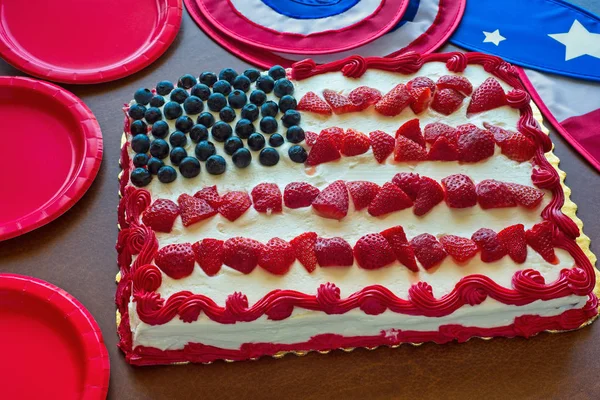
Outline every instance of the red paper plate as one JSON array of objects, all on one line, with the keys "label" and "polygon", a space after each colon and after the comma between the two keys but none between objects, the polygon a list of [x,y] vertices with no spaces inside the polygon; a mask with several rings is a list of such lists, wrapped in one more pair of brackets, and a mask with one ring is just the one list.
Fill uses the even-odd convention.
[{"label": "red paper plate", "polygon": [[0,158],[3,162],[1,207],[0,218],[0,241],[14,237],[46,224],[61,215],[80,199],[94,180],[102,160],[102,137],[100,127],[91,111],[81,100],[71,93],[55,85],[29,78],[15,77],[0,77],[0,120],[2,124],[0,131]]},{"label": "red paper plate", "polygon": [[81,84],[111,81],[135,73],[153,62],[167,49],[174,39],[181,24],[182,5],[181,0],[2,0],[0,14],[0,56],[16,68],[35,76],[58,82]]},{"label": "red paper plate", "polygon": [[24,276],[8,274],[0,274],[0,388],[0,399],[105,399],[107,394],[110,368],[108,355],[99,327],[90,313],[73,297],[58,287],[38,279]]}]

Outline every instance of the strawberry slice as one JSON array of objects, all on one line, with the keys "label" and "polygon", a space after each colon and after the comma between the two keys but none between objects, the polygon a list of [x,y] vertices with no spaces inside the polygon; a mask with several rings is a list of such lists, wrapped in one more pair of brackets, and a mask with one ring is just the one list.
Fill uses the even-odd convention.
[{"label": "strawberry slice", "polygon": [[289,271],[291,266],[296,259],[293,247],[288,243],[282,239],[276,237],[269,240],[262,248],[258,260],[258,265],[273,274],[278,275],[282,275]]},{"label": "strawberry slice", "polygon": [[465,96],[469,96],[473,91],[473,87],[469,80],[466,77],[454,75],[444,75],[439,78],[436,84],[437,89],[451,89],[455,90],[459,92]]},{"label": "strawberry slice", "polygon": [[244,274],[249,274],[257,265],[263,246],[260,242],[252,239],[239,237],[227,239],[223,245],[223,263],[236,270]]},{"label": "strawberry slice", "polygon": [[329,137],[331,139],[338,150],[341,150],[342,145],[345,132],[342,128],[334,126],[329,128],[323,129],[319,134],[325,137]]},{"label": "strawberry slice", "polygon": [[468,133],[470,133],[475,130],[476,130],[480,129],[475,125],[471,123],[465,123],[467,124],[462,124],[457,126],[456,128],[457,132],[457,137],[459,137],[463,134]]},{"label": "strawberry slice", "polygon": [[331,107],[322,99],[312,91],[308,92],[301,98],[296,107],[296,111],[306,111],[324,115],[331,115],[332,111]]},{"label": "strawberry slice", "polygon": [[349,204],[349,200],[348,191],[344,182],[344,181],[339,180],[334,182],[321,191],[321,192],[315,199],[312,204],[312,206],[319,215],[325,218],[335,219],[340,220],[347,215]]},{"label": "strawberry slice", "polygon": [[282,195],[278,186],[273,183],[262,183],[253,188],[251,195],[256,211],[264,213],[274,213],[282,211]]},{"label": "strawberry slice", "polygon": [[393,152],[395,145],[395,139],[390,135],[380,130],[376,130],[369,134],[371,145],[373,152],[374,156],[378,163],[383,163],[389,156]]},{"label": "strawberry slice", "polygon": [[305,143],[309,146],[313,146],[316,142],[318,135],[317,133],[310,131],[305,131]]},{"label": "strawberry slice", "polygon": [[200,221],[211,217],[217,214],[217,211],[206,201],[189,195],[184,193],[178,197],[178,202],[183,224],[186,227]]},{"label": "strawberry slice", "polygon": [[179,214],[179,209],[176,203],[170,200],[164,199],[158,199],[153,202],[151,206],[144,211],[142,218],[142,222],[157,232],[162,232],[167,233],[171,232],[173,226],[176,219]]},{"label": "strawberry slice", "polygon": [[223,262],[223,246],[224,242],[221,240],[206,238],[193,244],[192,247],[196,260],[204,272],[209,276],[214,276],[219,272]]},{"label": "strawberry slice", "polygon": [[310,273],[316,269],[317,263],[317,257],[315,251],[315,247],[317,239],[317,234],[314,232],[306,232],[291,240],[290,243],[294,250],[295,256],[306,269]]},{"label": "strawberry slice", "polygon": [[457,146],[449,141],[445,136],[440,136],[434,143],[429,150],[428,156],[428,160],[437,161],[455,161],[459,159],[459,152]]},{"label": "strawberry slice", "polygon": [[525,232],[526,242],[530,246],[548,262],[552,264],[557,264],[558,260],[554,252],[553,239],[553,228],[552,223],[548,221],[544,221],[535,225],[530,229]]},{"label": "strawberry slice", "polygon": [[453,235],[445,235],[440,238],[440,242],[443,246],[445,251],[455,260],[458,262],[463,262],[467,261],[473,257],[479,250],[477,245],[470,239],[457,236]]},{"label": "strawberry slice", "polygon": [[392,248],[384,236],[379,233],[371,233],[360,238],[355,244],[353,252],[358,265],[362,268],[371,270],[381,268],[394,262],[396,258]]},{"label": "strawberry slice", "polygon": [[423,76],[419,76],[412,79],[408,82],[407,82],[406,86],[408,90],[411,90],[419,88],[429,88],[432,94],[436,89],[436,85],[433,80],[427,77]]},{"label": "strawberry slice", "polygon": [[490,157],[494,154],[495,145],[492,134],[487,131],[476,128],[459,135],[457,144],[460,155],[460,160],[466,162],[477,162]]},{"label": "strawberry slice", "polygon": [[155,260],[156,265],[168,276],[174,279],[180,279],[190,275],[193,271],[195,262],[194,257],[194,253],[192,249],[192,245],[188,243],[179,243],[177,244],[170,244],[162,248],[156,253]]},{"label": "strawberry slice", "polygon": [[395,161],[418,161],[427,159],[427,153],[426,149],[415,142],[401,135],[397,137],[394,152],[394,157]]},{"label": "strawberry slice", "polygon": [[413,212],[415,215],[422,216],[428,212],[436,205],[444,200],[444,191],[438,182],[428,177],[422,177],[418,194],[414,204]]},{"label": "strawberry slice", "polygon": [[518,224],[507,227],[498,233],[498,237],[501,242],[507,251],[512,260],[519,264],[524,263],[527,257],[527,246],[525,232],[523,224]]},{"label": "strawberry slice", "polygon": [[535,188],[523,185],[512,183],[506,183],[513,197],[517,203],[527,208],[532,209],[537,207],[541,202],[544,195],[544,192]]},{"label": "strawberry slice", "polygon": [[382,97],[381,93],[379,90],[365,86],[361,86],[349,92],[348,98],[352,104],[356,107],[357,111],[360,111],[365,109],[372,105],[376,104]]},{"label": "strawberry slice", "polygon": [[368,137],[364,134],[349,127],[346,132],[343,139],[341,149],[341,153],[346,156],[353,156],[363,154],[369,150],[370,146],[370,141]]},{"label": "strawberry slice", "polygon": [[218,209],[218,212],[230,221],[234,221],[246,212],[247,209],[250,208],[251,204],[250,196],[246,192],[238,191],[227,192],[223,197],[222,195],[221,204]]},{"label": "strawberry slice", "polygon": [[221,198],[217,190],[216,185],[205,187],[194,194],[194,197],[199,198],[206,201],[212,207],[216,209],[220,206]]},{"label": "strawberry slice", "polygon": [[410,106],[415,114],[419,114],[426,110],[429,106],[433,98],[431,89],[426,87],[419,88],[415,88],[409,91],[412,99]]},{"label": "strawberry slice", "polygon": [[375,110],[380,114],[386,116],[394,116],[400,114],[404,108],[405,108],[412,102],[412,98],[408,89],[402,84],[398,84],[378,101],[375,106]]},{"label": "strawberry slice", "polygon": [[536,150],[536,146],[534,142],[523,134],[519,132],[508,131],[508,134],[504,140],[499,144],[502,154],[515,161],[522,162],[530,160],[534,155]]},{"label": "strawberry slice", "polygon": [[437,122],[435,123],[427,124],[424,128],[424,138],[426,142],[433,144],[441,136],[445,136],[452,144],[456,144],[457,140],[458,132],[455,128],[453,128],[448,125],[441,123]]},{"label": "strawberry slice", "polygon": [[442,185],[445,191],[445,200],[448,206],[452,208],[463,208],[475,206],[477,203],[477,194],[475,185],[471,178],[463,174],[454,174],[442,179]]},{"label": "strawberry slice", "polygon": [[432,234],[424,233],[413,238],[410,242],[410,244],[414,252],[417,259],[425,269],[429,270],[442,262],[446,258],[447,254],[442,245]]},{"label": "strawberry slice", "polygon": [[418,118],[410,120],[405,123],[397,129],[395,136],[397,139],[401,135],[413,141],[418,144],[422,147],[425,147],[425,140],[421,132]]},{"label": "strawberry slice", "polygon": [[398,211],[409,207],[413,205],[413,202],[407,194],[402,191],[399,187],[392,183],[388,182],[383,185],[383,186],[379,192],[368,206],[368,213],[374,216],[379,216],[387,214],[391,212]]},{"label": "strawberry slice", "polygon": [[329,105],[335,114],[342,114],[351,112],[358,111],[358,108],[352,104],[352,103],[348,98],[333,90],[325,89],[323,92],[323,96],[325,100]]},{"label": "strawberry slice", "polygon": [[380,191],[380,186],[372,182],[364,181],[354,181],[352,182],[347,182],[346,184],[353,201],[354,206],[356,210],[360,210],[368,206],[373,200]]},{"label": "strawberry slice", "polygon": [[487,180],[484,180],[478,183],[476,187],[477,197],[479,204],[483,209],[513,207],[517,205],[508,186],[504,183],[491,179]]},{"label": "strawberry slice", "polygon": [[325,238],[317,237],[315,245],[315,252],[318,263],[321,267],[336,266],[352,266],[354,262],[352,247],[343,239],[341,237]]},{"label": "strawberry slice", "polygon": [[444,115],[449,115],[455,112],[461,107],[464,97],[461,93],[453,89],[445,88],[436,91],[433,97],[430,107],[434,110]]},{"label": "strawberry slice", "polygon": [[503,244],[500,240],[497,233],[490,229],[485,228],[481,228],[473,234],[471,238],[477,245],[481,251],[481,260],[485,262],[492,262],[500,259],[506,255],[507,251]]},{"label": "strawberry slice", "polygon": [[418,173],[412,173],[402,172],[397,174],[393,177],[392,182],[408,195],[411,199],[411,200],[415,201],[417,197],[420,187],[421,179]]},{"label": "strawberry slice", "polygon": [[467,115],[478,113],[490,110],[507,104],[506,95],[499,82],[495,78],[491,77],[485,80],[475,91],[472,96],[470,103],[467,109]]},{"label": "strawberry slice", "polygon": [[418,272],[418,267],[416,263],[414,252],[408,242],[404,231],[401,226],[396,226],[380,232],[381,234],[389,243],[395,255],[396,259],[413,272]]},{"label": "strawberry slice", "polygon": [[318,165],[322,163],[333,161],[341,158],[340,153],[335,143],[331,134],[323,134],[323,130],[320,135],[317,137],[316,142],[312,147],[309,152],[306,162],[307,165],[312,166]]},{"label": "strawberry slice", "polygon": [[301,182],[293,182],[286,185],[284,192],[284,204],[289,208],[295,209],[305,207],[309,207],[320,192],[319,189],[307,183]]}]

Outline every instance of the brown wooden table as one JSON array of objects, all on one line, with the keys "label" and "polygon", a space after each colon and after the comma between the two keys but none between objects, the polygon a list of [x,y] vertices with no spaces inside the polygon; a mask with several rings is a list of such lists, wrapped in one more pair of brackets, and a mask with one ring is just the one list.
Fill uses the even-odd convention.
[{"label": "brown wooden table", "polygon": [[[264,398],[307,399],[335,398],[478,399],[600,399],[600,322],[579,331],[562,334],[542,334],[530,340],[516,339],[473,340],[465,344],[436,345],[431,343],[416,347],[405,345],[397,349],[382,348],[372,351],[361,349],[348,353],[337,351],[324,355],[314,353],[303,357],[289,355],[280,360],[264,359],[255,362],[215,363],[209,366],[195,365],[135,368],[128,365],[116,346],[115,309],[113,300],[115,291],[117,221],[119,150],[123,116],[120,106],[131,99],[138,87],[153,87],[161,79],[175,80],[186,72],[196,75],[205,70],[217,71],[226,66],[242,71],[246,65],[207,38],[185,11],[181,31],[170,49],[153,65],[134,75],[114,82],[89,86],[64,86],[85,101],[97,117],[104,135],[104,158],[98,177],[84,198],[59,219],[37,230],[0,244],[0,271],[34,276],[58,285],[79,299],[95,317],[102,329],[111,360],[110,399],[218,398],[223,399]],[[579,215],[586,224],[585,231],[592,239],[592,249],[599,253],[600,227],[600,180],[597,173],[557,135],[552,135],[562,167],[568,174],[567,183],[574,191],[572,198],[579,206]],[[23,75],[21,73],[0,60],[0,75]],[[10,195],[10,191],[2,190],[1,196]]]}]

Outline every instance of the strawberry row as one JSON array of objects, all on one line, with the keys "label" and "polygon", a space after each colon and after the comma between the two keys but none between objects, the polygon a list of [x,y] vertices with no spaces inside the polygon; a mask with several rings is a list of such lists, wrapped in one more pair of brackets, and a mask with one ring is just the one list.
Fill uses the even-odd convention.
[{"label": "strawberry row", "polygon": [[416,236],[409,241],[402,227],[396,226],[378,233],[372,233],[362,236],[353,247],[341,237],[326,238],[320,237],[314,232],[306,232],[288,242],[279,238],[272,238],[265,244],[251,238],[235,237],[225,241],[207,238],[195,243],[171,244],[160,249],[155,256],[155,263],[165,273],[175,280],[191,275],[196,261],[208,276],[216,275],[224,264],[244,274],[250,274],[258,265],[273,274],[280,275],[285,274],[297,259],[310,274],[318,267],[347,267],[357,263],[359,267],[370,270],[382,268],[398,261],[411,271],[418,272],[417,261],[427,270],[437,266],[449,255],[458,263],[465,263],[479,253],[481,261],[488,263],[496,261],[507,255],[516,263],[524,263],[527,257],[527,244],[550,263],[557,263],[552,242],[552,224],[546,221],[536,224],[526,232],[522,224],[513,225],[498,232],[485,228],[479,229],[469,238],[452,235],[444,235],[439,238],[427,233]]}]

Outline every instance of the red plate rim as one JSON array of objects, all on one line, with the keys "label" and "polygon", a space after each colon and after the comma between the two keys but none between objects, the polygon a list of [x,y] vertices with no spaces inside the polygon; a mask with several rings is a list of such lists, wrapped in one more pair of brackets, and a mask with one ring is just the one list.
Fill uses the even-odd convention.
[{"label": "red plate rim", "polygon": [[[31,78],[2,76],[0,80],[0,87],[14,87],[41,92],[67,109],[80,123],[85,148],[78,170],[73,175],[70,182],[63,187],[46,206],[20,219],[4,225],[0,225],[0,241],[12,238],[33,230],[50,222],[57,218],[73,206],[86,192],[94,180],[100,167],[103,153],[103,141],[100,127],[94,115],[81,99],[70,92],[56,85]],[[67,201],[59,201],[66,197]]]},{"label": "red plate rim", "polygon": [[48,282],[32,277],[15,274],[0,274],[0,290],[5,291],[19,292],[21,296],[31,296],[50,304],[68,318],[77,331],[81,335],[83,348],[85,352],[87,363],[84,391],[81,398],[92,399],[105,399],[108,391],[110,372],[109,356],[99,327],[93,316],[80,302],[67,292]]},{"label": "red plate rim", "polygon": [[135,73],[151,64],[166,51],[175,38],[180,28],[182,16],[182,0],[161,0],[167,4],[166,22],[160,29],[159,33],[154,38],[138,51],[136,56],[129,61],[121,63],[112,63],[108,67],[89,70],[81,70],[69,68],[53,68],[32,56],[17,44],[13,42],[4,25],[4,18],[0,18],[0,57],[17,69],[37,77],[57,82],[75,84],[89,84],[113,81]]}]

